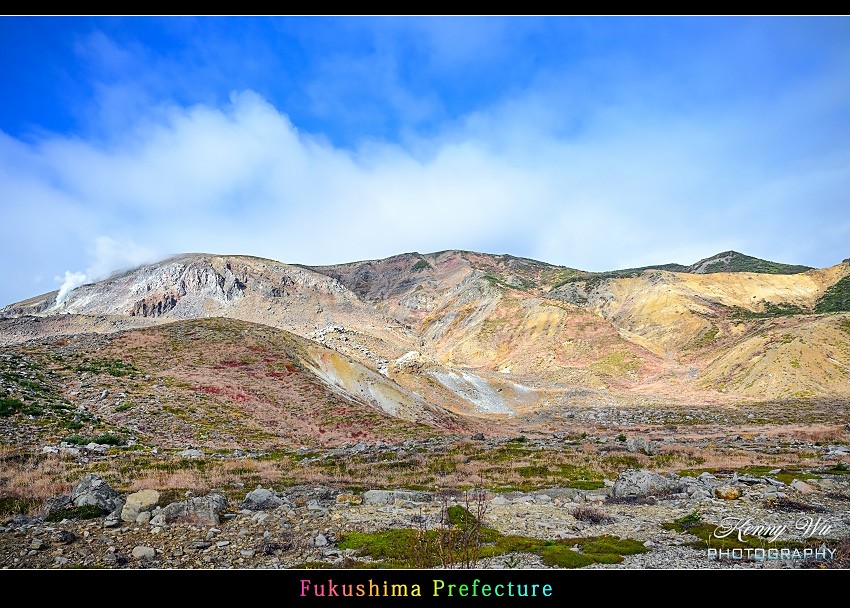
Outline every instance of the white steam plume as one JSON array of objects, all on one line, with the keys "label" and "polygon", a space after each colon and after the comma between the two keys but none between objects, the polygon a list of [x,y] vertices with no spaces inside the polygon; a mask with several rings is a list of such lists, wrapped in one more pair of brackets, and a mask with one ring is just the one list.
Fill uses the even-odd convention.
[{"label": "white steam plume", "polygon": [[85,272],[72,272],[66,270],[64,280],[60,277],[55,277],[56,282],[63,281],[58,293],[55,306],[60,306],[65,300],[70,292],[81,285],[106,278],[113,272],[120,269],[136,267],[156,260],[156,255],[154,251],[148,248],[137,245],[130,240],[120,242],[107,236],[98,236],[95,241],[94,249],[89,251],[90,256],[94,259]]},{"label": "white steam plume", "polygon": [[[56,305],[60,305],[65,299],[70,291],[86,282],[87,275],[85,273],[65,271],[65,278],[57,296]],[[61,277],[56,277],[55,280],[62,280]]]}]

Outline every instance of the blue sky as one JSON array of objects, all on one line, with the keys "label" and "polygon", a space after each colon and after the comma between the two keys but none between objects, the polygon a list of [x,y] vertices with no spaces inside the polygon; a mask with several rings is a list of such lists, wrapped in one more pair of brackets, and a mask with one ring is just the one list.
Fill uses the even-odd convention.
[{"label": "blue sky", "polygon": [[850,18],[15,18],[0,19],[0,198],[3,271],[0,305],[106,276],[113,271],[183,252],[242,253],[296,263],[325,264],[455,248],[519,255],[593,271],[677,261],[686,264],[729,248],[777,261],[824,267],[850,256]]}]

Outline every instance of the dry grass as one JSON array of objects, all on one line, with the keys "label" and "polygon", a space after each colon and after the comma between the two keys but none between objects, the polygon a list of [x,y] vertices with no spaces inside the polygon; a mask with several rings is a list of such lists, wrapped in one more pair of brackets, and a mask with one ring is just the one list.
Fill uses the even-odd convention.
[{"label": "dry grass", "polygon": [[37,516],[45,499],[69,493],[74,484],[70,476],[68,463],[55,455],[39,458],[16,457],[10,453],[6,453],[0,461],[0,499],[16,499],[18,503],[26,505],[26,515]]},{"label": "dry grass", "polygon": [[595,525],[608,524],[613,522],[614,518],[607,513],[599,509],[592,507],[578,507],[571,512],[571,515],[577,520]]},{"label": "dry grass", "polygon": [[794,431],[791,435],[796,439],[819,443],[829,443],[847,441],[850,437],[849,433],[839,426],[828,428],[819,428],[799,430]]},{"label": "dry grass", "polygon": [[86,464],[68,456],[46,455],[18,456],[10,448],[0,446],[0,497],[43,500],[65,494],[88,473],[97,473],[119,492],[130,492],[142,489],[172,490],[191,490],[197,494],[223,489],[233,496],[259,485],[281,489],[296,484],[326,485],[342,488],[446,488],[457,491],[483,486],[498,491],[574,485],[580,487],[589,482],[601,483],[601,479],[614,479],[622,470],[639,467],[663,473],[685,469],[735,470],[753,466],[785,467],[802,463],[797,453],[771,455],[742,450],[669,446],[661,455],[651,456],[610,450],[610,446],[587,443],[560,451],[532,451],[522,442],[510,442],[488,451],[480,442],[461,440],[445,452],[430,452],[401,457],[388,453],[317,459],[278,453],[266,458],[182,458],[172,455],[127,452]]},{"label": "dry grass", "polygon": [[59,495],[68,492],[74,483],[67,478],[70,468],[68,462],[55,455],[51,455],[39,458],[31,458],[23,457],[12,460],[6,460],[0,463],[0,490],[4,496],[14,496],[26,498],[43,498]]}]

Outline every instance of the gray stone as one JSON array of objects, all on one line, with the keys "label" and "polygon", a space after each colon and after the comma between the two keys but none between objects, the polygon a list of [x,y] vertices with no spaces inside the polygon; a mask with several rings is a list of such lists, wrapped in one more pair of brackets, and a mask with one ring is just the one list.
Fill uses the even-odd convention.
[{"label": "gray stone", "polygon": [[217,494],[210,494],[203,497],[195,497],[185,501],[173,502],[164,508],[152,518],[151,524],[159,526],[164,524],[177,523],[188,523],[219,524],[221,520],[221,513],[228,507],[228,501],[224,496]]},{"label": "gray stone", "polygon": [[111,513],[123,507],[123,501],[118,492],[113,489],[101,478],[94,474],[89,474],[72,489],[70,497],[70,501],[77,507],[84,506],[95,506]]},{"label": "gray stone", "polygon": [[245,500],[238,505],[239,508],[257,511],[262,510],[272,510],[286,503],[271,490],[265,489],[258,485],[256,489],[246,495]]},{"label": "gray stone", "polygon": [[58,544],[69,544],[75,541],[77,537],[73,532],[65,530],[55,530],[51,535],[51,540]]},{"label": "gray stone", "polygon": [[188,458],[201,457],[203,456],[203,452],[201,450],[193,449],[187,449],[178,453],[179,456]]},{"label": "gray stone", "polygon": [[156,553],[155,549],[150,547],[144,546],[135,546],[132,551],[132,556],[138,559],[151,559],[155,557]]},{"label": "gray stone", "polygon": [[622,472],[618,477],[613,486],[612,491],[614,497],[637,496],[646,496],[661,492],[665,492],[678,491],[681,485],[678,481],[670,480],[656,473],[647,470],[629,469]]},{"label": "gray stone", "polygon": [[659,446],[657,442],[648,442],[642,438],[638,437],[626,440],[626,447],[629,452],[636,453],[643,453],[649,455],[657,455]]},{"label": "gray stone", "polygon": [[371,490],[362,494],[363,504],[370,505],[393,505],[397,500],[415,502],[430,502],[431,498],[430,494],[425,492],[413,491],[398,491]]}]

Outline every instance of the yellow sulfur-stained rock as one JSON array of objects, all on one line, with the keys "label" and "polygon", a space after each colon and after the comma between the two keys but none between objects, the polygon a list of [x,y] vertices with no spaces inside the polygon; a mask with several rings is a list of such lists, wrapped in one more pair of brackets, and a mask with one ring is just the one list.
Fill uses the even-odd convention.
[{"label": "yellow sulfur-stained rock", "polygon": [[353,494],[341,494],[336,497],[336,503],[338,504],[342,503],[357,504],[361,504],[363,500],[361,497]]},{"label": "yellow sulfur-stained rock", "polygon": [[731,500],[738,499],[741,495],[741,491],[738,487],[732,486],[722,486],[714,489],[714,491],[716,496],[724,500]]}]

